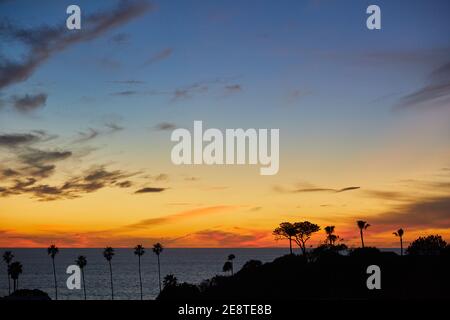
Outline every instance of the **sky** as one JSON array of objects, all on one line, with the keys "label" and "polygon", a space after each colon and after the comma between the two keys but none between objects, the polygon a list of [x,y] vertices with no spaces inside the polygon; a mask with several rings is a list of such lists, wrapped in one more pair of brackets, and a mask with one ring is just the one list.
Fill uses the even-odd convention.
[{"label": "sky", "polygon": [[[398,240],[391,233],[403,227],[405,244],[422,235],[439,234],[450,241],[450,30],[449,1],[348,1],[326,0],[290,1],[201,1],[22,1],[0,0],[0,247],[45,247],[54,242],[61,247],[128,247],[141,243],[148,246],[158,241],[169,247],[280,247],[288,243],[275,240],[272,231],[282,222],[311,221],[323,227],[309,242],[314,246],[324,242],[324,227],[332,224],[347,246],[359,246],[359,232],[354,221],[363,219],[372,225],[366,230],[366,246],[398,247]],[[202,120],[205,128],[275,128],[280,130],[280,171],[274,176],[260,176],[258,165],[175,166],[171,161],[171,132],[178,127],[192,130],[194,120]],[[81,30],[68,30],[65,25],[67,6],[77,3],[82,11]],[[381,30],[368,30],[366,8],[373,3],[381,8]]]}]

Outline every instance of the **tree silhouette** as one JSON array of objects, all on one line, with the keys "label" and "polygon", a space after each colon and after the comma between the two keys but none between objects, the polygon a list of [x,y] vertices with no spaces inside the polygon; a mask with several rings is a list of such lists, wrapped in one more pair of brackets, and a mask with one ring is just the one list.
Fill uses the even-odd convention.
[{"label": "tree silhouette", "polygon": [[49,256],[51,257],[52,261],[53,271],[54,279],[55,293],[55,297],[57,301],[58,299],[57,280],[56,277],[55,258],[55,257],[59,252],[59,250],[53,243],[47,250]]},{"label": "tree silhouette", "polygon": [[295,225],[289,222],[282,222],[273,232],[274,237],[275,236],[276,240],[287,239],[289,240],[289,244],[290,254],[293,254],[292,247],[292,241],[296,235],[297,231]]},{"label": "tree silhouette", "polygon": [[320,227],[319,226],[308,221],[303,221],[305,222],[298,222],[294,223],[295,231],[296,229],[295,237],[295,241],[301,249],[304,256],[306,256],[306,243],[310,238],[312,234],[319,231]]},{"label": "tree silhouette", "polygon": [[75,261],[75,262],[80,269],[81,270],[83,286],[84,295],[84,299],[87,300],[86,289],[85,279],[84,272],[84,268],[87,264],[87,260],[85,256],[80,255]]},{"label": "tree silhouette", "polygon": [[141,300],[143,300],[142,280],[141,273],[141,257],[145,252],[144,247],[141,245],[137,245],[134,249],[134,254],[138,256],[138,266],[139,276],[140,288],[140,292]]},{"label": "tree silhouette", "polygon": [[226,261],[223,266],[222,270],[224,271],[222,272],[227,272],[231,271],[231,273],[233,272],[232,269],[233,269],[232,264],[232,262],[228,261]]},{"label": "tree silhouette", "polygon": [[104,258],[108,261],[109,265],[110,275],[111,295],[112,300],[114,300],[114,293],[113,280],[112,263],[112,259],[115,253],[114,254],[114,249],[111,247],[106,247],[103,252],[103,254]]},{"label": "tree silhouette", "polygon": [[157,243],[153,245],[153,252],[157,255],[158,267],[159,286],[160,294],[161,292],[161,279],[160,262],[160,255],[164,248],[162,244],[161,243]]},{"label": "tree silhouette", "polygon": [[7,266],[8,287],[8,294],[11,294],[11,289],[10,278],[11,278],[9,270],[10,265],[14,257],[13,253],[10,251],[5,251],[3,255],[3,259]]},{"label": "tree silhouette", "polygon": [[234,254],[230,254],[228,257],[228,258],[223,267],[223,272],[226,272],[231,271],[231,275],[235,274],[234,273],[234,271],[233,260],[235,259],[235,255]]},{"label": "tree silhouette", "polygon": [[398,237],[399,237],[400,241],[401,251],[401,256],[403,256],[403,238],[404,230],[401,228],[399,229],[395,232],[393,234]]},{"label": "tree silhouette", "polygon": [[363,230],[365,230],[371,225],[366,222],[367,221],[358,220],[357,223],[357,225],[360,230],[360,235],[362,246],[363,249],[364,247]]},{"label": "tree silhouette", "polygon": [[339,237],[334,234],[335,230],[335,226],[328,226],[324,228],[326,235],[326,243],[327,243],[331,246],[333,246],[338,239],[338,238]]},{"label": "tree silhouette", "polygon": [[432,235],[425,237],[420,237],[412,242],[407,249],[406,252],[409,255],[440,255],[443,250],[447,247],[447,243],[444,241],[440,235]]},{"label": "tree silhouette", "polygon": [[177,285],[178,283],[178,281],[176,277],[172,274],[169,274],[164,277],[163,284],[164,288],[169,287],[173,287]]},{"label": "tree silhouette", "polygon": [[10,275],[13,280],[13,289],[14,291],[18,290],[19,284],[19,275],[23,272],[23,268],[21,263],[17,261],[11,263],[8,270]]}]

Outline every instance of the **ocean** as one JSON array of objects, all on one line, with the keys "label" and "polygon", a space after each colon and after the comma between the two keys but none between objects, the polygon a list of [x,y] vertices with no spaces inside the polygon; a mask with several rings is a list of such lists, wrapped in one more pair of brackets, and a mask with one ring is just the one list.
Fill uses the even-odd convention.
[{"label": "ocean", "polygon": [[[223,274],[222,268],[229,254],[235,254],[234,268],[237,272],[247,260],[254,259],[269,262],[280,256],[288,253],[288,249],[276,248],[247,249],[243,248],[224,249],[196,248],[189,249],[181,248],[167,248],[160,254],[161,268],[161,278],[170,273],[176,276],[179,282],[199,283],[218,274]],[[77,249],[73,248],[67,249],[62,248],[55,259],[58,288],[58,296],[59,300],[76,299],[84,299],[83,290],[69,290],[66,285],[67,277],[66,270],[69,265],[75,264],[75,259],[80,255],[86,256],[87,262],[85,269],[85,275],[87,298],[96,300],[107,299],[111,298],[109,266],[102,254],[103,248]],[[19,278],[19,288],[39,289],[48,293],[53,300],[54,296],[54,285],[52,263],[46,249],[13,249],[0,249],[2,255],[5,250],[13,251],[15,261],[20,261],[23,266],[23,272]],[[112,262],[115,299],[140,299],[138,267],[138,257],[134,255],[134,249],[116,249]],[[141,267],[144,299],[154,299],[159,294],[157,257],[149,248],[141,258]],[[0,289],[0,296],[8,295],[6,265],[3,261],[0,267]]]},{"label": "ocean", "polygon": [[[238,271],[248,260],[255,259],[264,262],[269,262],[289,252],[287,248],[167,248],[160,254],[161,266],[161,278],[170,273],[176,276],[179,282],[187,282],[195,284],[219,274],[223,275],[222,268],[229,254],[235,254],[234,270]],[[58,299],[63,300],[71,300],[84,299],[83,290],[69,290],[66,285],[67,277],[66,270],[69,265],[75,264],[75,259],[80,255],[86,256],[87,262],[85,269],[85,275],[87,298],[93,300],[111,299],[109,266],[102,254],[103,248],[94,248],[82,249],[74,248],[66,249],[62,248],[55,259],[58,288]],[[19,288],[38,289],[45,291],[54,300],[54,285],[52,263],[45,248],[37,249],[9,249],[0,249],[1,255],[6,250],[13,251],[15,261],[20,261],[23,266],[23,272],[19,278]],[[116,249],[112,262],[115,299],[127,300],[140,298],[138,267],[138,257],[134,255],[134,249]],[[155,299],[159,292],[158,280],[157,257],[149,248],[141,258],[141,264],[144,299]],[[8,294],[6,264],[2,261],[0,268],[0,297]],[[393,252],[397,249],[388,249]]]}]

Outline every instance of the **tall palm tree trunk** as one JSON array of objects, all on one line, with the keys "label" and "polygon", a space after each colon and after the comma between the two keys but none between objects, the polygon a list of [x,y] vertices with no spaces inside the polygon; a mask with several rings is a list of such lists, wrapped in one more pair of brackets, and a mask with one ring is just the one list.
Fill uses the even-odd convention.
[{"label": "tall palm tree trunk", "polygon": [[56,275],[55,262],[53,257],[52,259],[53,271],[54,278],[55,294],[56,300],[58,300],[57,282]]},{"label": "tall palm tree trunk", "polygon": [[363,231],[364,230],[360,229],[360,234],[362,246],[363,249],[364,247],[363,232]]},{"label": "tall palm tree trunk", "polygon": [[160,264],[160,258],[158,254],[157,258],[158,256],[158,267],[159,283],[159,290],[161,294],[161,279]]},{"label": "tall palm tree trunk", "polygon": [[81,271],[82,275],[83,288],[84,294],[84,299],[87,300],[86,290],[85,279],[84,274],[84,270],[82,267]]},{"label": "tall palm tree trunk", "polygon": [[11,279],[9,271],[10,265],[9,263],[7,266],[8,285],[8,295],[12,294],[11,293],[11,286],[10,281]]},{"label": "tall palm tree trunk", "polygon": [[143,300],[143,295],[142,284],[141,269],[141,260],[139,255],[138,257],[139,273],[140,288],[140,292],[141,300]]},{"label": "tall palm tree trunk", "polygon": [[400,237],[401,251],[401,256],[403,256],[403,244],[402,237]]},{"label": "tall palm tree trunk", "polygon": [[13,292],[17,291],[16,290],[16,279],[13,279]]},{"label": "tall palm tree trunk", "polygon": [[112,301],[113,299],[114,301],[114,294],[113,283],[113,279],[112,266],[111,261],[109,261],[110,275],[111,292]]}]

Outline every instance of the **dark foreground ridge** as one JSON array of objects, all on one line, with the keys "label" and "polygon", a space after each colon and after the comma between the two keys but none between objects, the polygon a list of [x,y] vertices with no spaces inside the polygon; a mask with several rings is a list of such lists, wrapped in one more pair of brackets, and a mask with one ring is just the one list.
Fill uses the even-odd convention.
[{"label": "dark foreground ridge", "polygon": [[[416,255],[400,256],[392,252],[380,252],[377,248],[354,249],[347,255],[342,255],[331,250],[324,250],[309,256],[308,260],[302,255],[287,255],[276,259],[272,262],[263,264],[259,261],[253,260],[248,261],[239,272],[231,276],[216,276],[203,282],[199,285],[184,283],[179,284],[173,277],[169,278],[157,299],[161,301],[168,300],[196,300],[263,299],[296,299],[300,300],[325,299],[450,299],[449,287],[450,283],[450,260],[449,249],[438,255]],[[366,283],[371,274],[366,273],[369,265],[378,265],[381,270],[381,290],[373,289],[369,290]]]},{"label": "dark foreground ridge", "polygon": [[31,290],[29,289],[19,289],[21,290],[17,290],[10,295],[2,298],[0,296],[0,300],[10,301],[14,301],[18,300],[19,301],[23,300],[34,301],[44,301],[51,300],[51,299],[48,294],[43,291],[36,289]]}]

